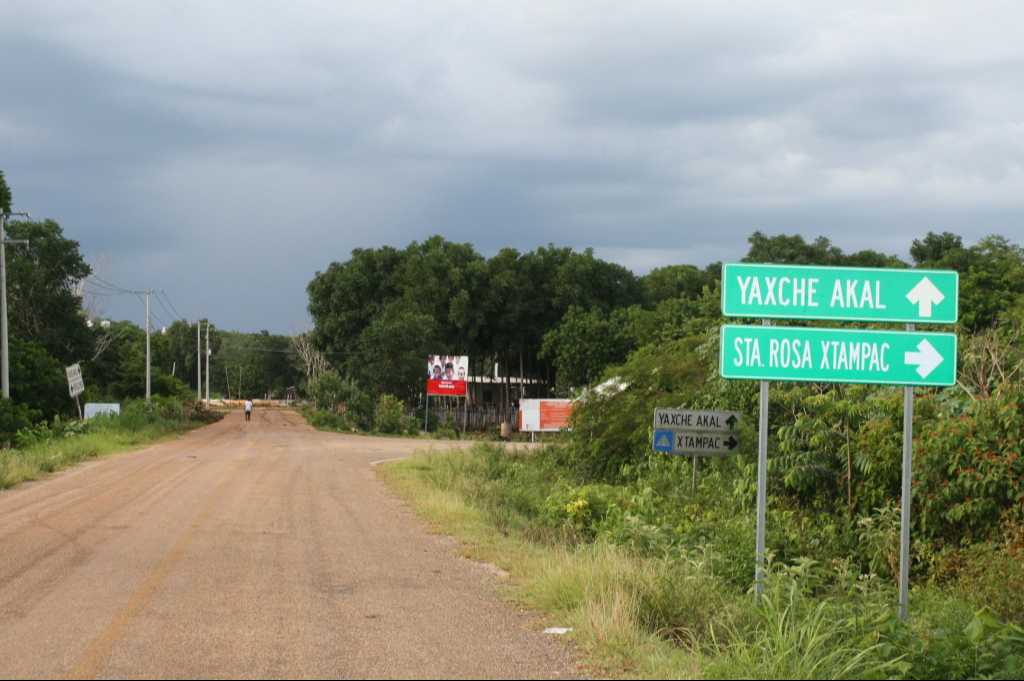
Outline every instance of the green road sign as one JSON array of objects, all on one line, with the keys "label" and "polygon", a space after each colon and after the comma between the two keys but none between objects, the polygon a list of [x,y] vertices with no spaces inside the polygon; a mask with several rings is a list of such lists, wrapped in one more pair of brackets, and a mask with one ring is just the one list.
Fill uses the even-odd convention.
[{"label": "green road sign", "polygon": [[727,317],[771,318],[944,324],[958,321],[959,275],[954,271],[872,268],[819,267],[784,265],[731,263],[724,266],[722,278],[722,312]]},{"label": "green road sign", "polygon": [[955,334],[917,332],[724,325],[721,336],[720,373],[724,378],[778,381],[797,381],[932,386],[952,386],[956,382],[957,340]]}]

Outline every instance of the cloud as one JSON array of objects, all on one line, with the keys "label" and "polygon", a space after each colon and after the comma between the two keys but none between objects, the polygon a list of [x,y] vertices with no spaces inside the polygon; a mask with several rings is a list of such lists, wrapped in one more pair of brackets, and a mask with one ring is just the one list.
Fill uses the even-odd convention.
[{"label": "cloud", "polygon": [[[0,73],[0,160],[19,208],[57,219],[85,251],[118,253],[144,289],[148,277],[206,316],[221,314],[241,328],[287,330],[315,271],[361,247],[400,246],[439,233],[491,255],[506,245],[525,251],[550,242],[585,249],[643,271],[660,265],[741,258],[755,229],[828,236],[847,251],[871,248],[900,255],[927,230],[950,229],[971,241],[994,231],[1015,232],[1024,192],[1023,50],[1015,33],[1024,16],[1020,3],[939,1],[842,3],[764,2],[672,2],[668,0],[494,3],[393,1],[375,3],[198,1],[51,1],[0,6],[0,37],[5,67]],[[182,278],[193,260],[207,272],[202,286]],[[238,281],[248,281],[249,295],[237,297]]]}]

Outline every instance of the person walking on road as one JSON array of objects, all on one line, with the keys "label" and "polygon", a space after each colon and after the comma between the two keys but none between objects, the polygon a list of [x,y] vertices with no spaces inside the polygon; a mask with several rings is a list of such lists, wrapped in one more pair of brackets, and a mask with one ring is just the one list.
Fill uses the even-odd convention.
[{"label": "person walking on road", "polygon": [[252,411],[253,407],[253,403],[251,399],[247,399],[245,403],[245,420],[250,421]]}]

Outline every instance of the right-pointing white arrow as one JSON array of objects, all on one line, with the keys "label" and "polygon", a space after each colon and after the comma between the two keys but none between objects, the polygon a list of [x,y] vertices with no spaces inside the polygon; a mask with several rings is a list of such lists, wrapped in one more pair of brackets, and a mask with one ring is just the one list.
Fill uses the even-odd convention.
[{"label": "right-pointing white arrow", "polygon": [[905,363],[910,366],[917,366],[917,372],[922,378],[926,378],[945,360],[929,342],[926,338],[917,345],[918,352],[905,352]]},{"label": "right-pointing white arrow", "polygon": [[932,283],[928,277],[924,277],[906,296],[911,303],[918,305],[921,317],[929,319],[932,315],[932,306],[941,303],[945,298],[944,294]]}]

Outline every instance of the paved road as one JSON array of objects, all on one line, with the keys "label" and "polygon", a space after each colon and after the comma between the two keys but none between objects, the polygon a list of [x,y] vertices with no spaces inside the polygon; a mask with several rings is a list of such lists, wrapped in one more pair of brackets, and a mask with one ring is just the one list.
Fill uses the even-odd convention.
[{"label": "paved road", "polygon": [[572,678],[580,672],[564,644],[535,630],[525,615],[494,596],[494,576],[484,567],[458,557],[450,540],[429,535],[412,513],[386,495],[369,463],[407,455],[423,442],[317,433],[292,412],[256,411],[250,424],[237,412],[178,441],[82,465],[46,480],[0,493],[0,678]]}]

